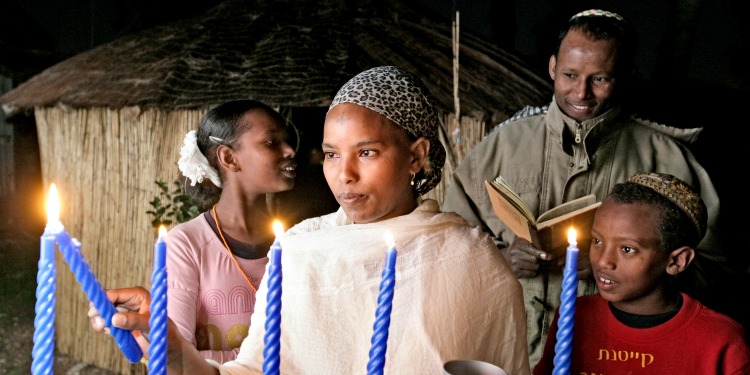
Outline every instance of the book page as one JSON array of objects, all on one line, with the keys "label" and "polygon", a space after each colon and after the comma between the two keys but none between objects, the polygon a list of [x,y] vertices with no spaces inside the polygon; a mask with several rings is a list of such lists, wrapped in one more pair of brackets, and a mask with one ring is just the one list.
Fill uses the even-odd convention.
[{"label": "book page", "polygon": [[529,221],[518,208],[513,205],[506,195],[504,195],[496,190],[490,182],[485,181],[485,183],[493,209],[496,215],[516,236],[532,241],[531,225]]},{"label": "book page", "polygon": [[499,193],[504,195],[507,200],[512,204],[526,217],[528,221],[535,225],[537,221],[535,216],[531,210],[523,200],[507,183],[502,177],[503,176],[498,176],[494,181],[490,182],[492,185]]},{"label": "book page", "polygon": [[593,193],[588,195],[584,196],[559,205],[543,213],[536,219],[537,225],[542,222],[553,218],[558,217],[583,208],[592,204],[596,203],[596,197]]}]

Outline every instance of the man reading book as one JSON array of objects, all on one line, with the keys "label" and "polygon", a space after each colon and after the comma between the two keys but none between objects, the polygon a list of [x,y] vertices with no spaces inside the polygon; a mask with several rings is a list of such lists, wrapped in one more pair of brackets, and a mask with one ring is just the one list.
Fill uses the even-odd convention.
[{"label": "man reading book", "polygon": [[[549,73],[554,83],[553,101],[542,107],[527,107],[497,127],[474,148],[454,171],[446,193],[443,210],[456,212],[493,235],[498,246],[509,261],[523,287],[527,315],[530,362],[533,367],[539,359],[555,308],[559,305],[564,257],[554,257],[557,249],[537,248],[528,241],[516,237],[493,211],[485,184],[501,175],[510,186],[537,215],[563,203],[593,193],[601,202],[612,187],[638,172],[660,172],[672,174],[698,189],[708,208],[708,230],[698,247],[693,269],[688,272],[682,289],[699,298],[707,305],[721,311],[730,305],[719,305],[730,270],[718,242],[717,226],[719,211],[719,198],[711,179],[688,148],[703,129],[680,129],[637,118],[627,109],[625,95],[635,69],[635,35],[621,15],[602,10],[588,10],[571,17],[560,31],[557,51],[549,58]],[[596,293],[588,261],[588,243],[578,243],[582,250],[579,260],[579,295]]]}]

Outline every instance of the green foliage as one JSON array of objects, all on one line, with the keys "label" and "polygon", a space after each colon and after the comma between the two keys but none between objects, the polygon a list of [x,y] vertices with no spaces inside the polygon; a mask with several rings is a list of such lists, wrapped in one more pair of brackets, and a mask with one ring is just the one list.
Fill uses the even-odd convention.
[{"label": "green foliage", "polygon": [[158,227],[163,224],[167,227],[174,222],[179,223],[185,222],[199,215],[200,211],[198,203],[190,196],[185,193],[179,180],[174,180],[175,189],[170,192],[167,182],[160,180],[155,181],[160,190],[159,195],[149,202],[153,209],[146,212],[153,217],[151,223],[153,227]]}]

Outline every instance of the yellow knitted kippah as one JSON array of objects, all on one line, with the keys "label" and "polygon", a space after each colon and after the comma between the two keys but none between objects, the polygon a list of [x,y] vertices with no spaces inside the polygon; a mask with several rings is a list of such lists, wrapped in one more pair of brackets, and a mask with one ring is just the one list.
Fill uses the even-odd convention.
[{"label": "yellow knitted kippah", "polygon": [[658,173],[653,172],[651,173],[639,173],[631,177],[627,180],[649,188],[668,199],[680,208],[691,220],[698,231],[699,238],[703,237],[707,229],[707,208],[699,195],[694,188],[680,179],[668,174]]}]

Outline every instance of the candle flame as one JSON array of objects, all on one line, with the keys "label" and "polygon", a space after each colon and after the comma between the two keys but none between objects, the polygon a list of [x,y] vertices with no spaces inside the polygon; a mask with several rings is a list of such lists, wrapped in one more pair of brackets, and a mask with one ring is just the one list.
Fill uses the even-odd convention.
[{"label": "candle flame", "polygon": [[283,235],[284,231],[284,229],[282,223],[278,220],[274,220],[273,225],[273,229],[274,233],[277,238]]},{"label": "candle flame", "polygon": [[166,227],[162,224],[159,228],[159,237],[162,238],[167,235],[167,231]]},{"label": "candle flame", "polygon": [[570,245],[573,245],[577,244],[576,237],[576,232],[574,228],[572,227],[571,227],[568,232],[568,241]]},{"label": "candle flame", "polygon": [[385,234],[385,238],[388,248],[392,248],[395,247],[395,242],[392,234],[390,231],[386,231]]},{"label": "candle flame", "polygon": [[47,204],[47,223],[54,223],[59,222],[60,210],[60,205],[56,186],[53,182],[50,186],[50,189]]}]

